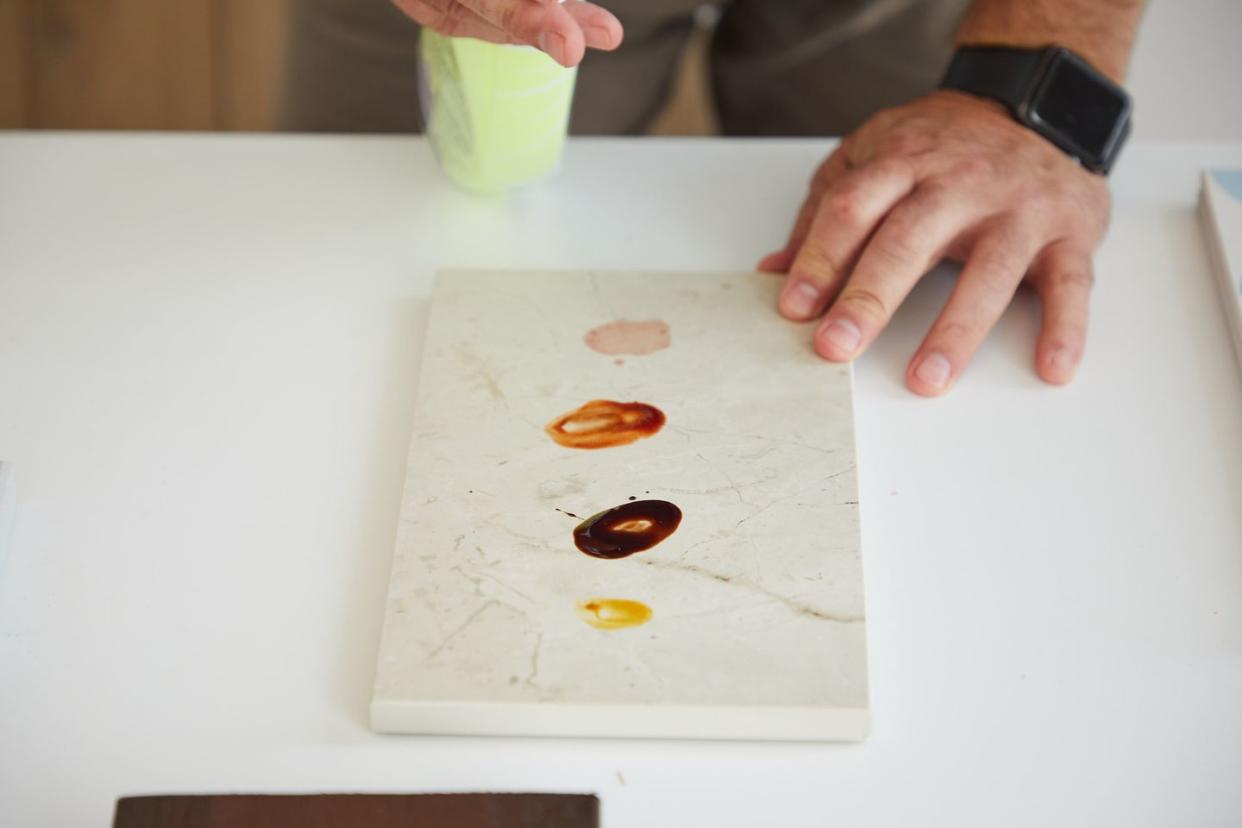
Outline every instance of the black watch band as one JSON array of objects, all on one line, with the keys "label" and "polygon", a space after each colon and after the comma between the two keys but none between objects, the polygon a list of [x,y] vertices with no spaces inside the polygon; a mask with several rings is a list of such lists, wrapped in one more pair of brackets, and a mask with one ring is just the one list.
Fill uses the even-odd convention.
[{"label": "black watch band", "polygon": [[1044,49],[1035,50],[983,47],[967,47],[957,51],[947,71],[941,87],[965,91],[1000,102],[1014,112],[1026,96],[1033,78],[1035,78],[1044,59]]},{"label": "black watch band", "polygon": [[969,93],[1002,103],[1016,119],[1073,157],[1084,167],[1104,175],[1111,169],[1129,133],[1132,104],[1129,97],[1123,89],[1071,51],[1055,46],[1035,49],[971,46],[958,49],[940,87]]}]

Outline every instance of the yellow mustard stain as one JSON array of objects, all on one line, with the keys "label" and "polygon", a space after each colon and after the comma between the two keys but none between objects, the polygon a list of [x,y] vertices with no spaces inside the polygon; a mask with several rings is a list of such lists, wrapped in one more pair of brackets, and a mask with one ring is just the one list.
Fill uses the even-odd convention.
[{"label": "yellow mustard stain", "polygon": [[640,602],[626,599],[606,598],[593,598],[578,603],[576,607],[578,614],[585,622],[598,629],[611,630],[642,625],[651,619],[653,612],[648,606]]}]

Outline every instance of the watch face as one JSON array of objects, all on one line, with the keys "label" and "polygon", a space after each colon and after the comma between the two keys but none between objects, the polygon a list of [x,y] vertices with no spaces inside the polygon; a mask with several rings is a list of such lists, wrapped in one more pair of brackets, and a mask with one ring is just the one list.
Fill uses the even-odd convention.
[{"label": "watch face", "polygon": [[1093,159],[1101,159],[1111,151],[1128,117],[1129,101],[1124,92],[1099,76],[1072,54],[1062,51],[1052,62],[1030,104],[1030,116]]}]

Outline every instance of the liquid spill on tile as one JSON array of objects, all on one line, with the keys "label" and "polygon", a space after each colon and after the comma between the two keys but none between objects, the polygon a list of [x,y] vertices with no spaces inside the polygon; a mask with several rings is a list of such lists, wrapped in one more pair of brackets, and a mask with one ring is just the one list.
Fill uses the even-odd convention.
[{"label": "liquid spill on tile", "polygon": [[663,320],[632,321],[628,320],[617,320],[593,328],[585,334],[584,340],[588,347],[602,354],[613,356],[624,355],[646,355],[669,347],[671,343],[669,327]]},{"label": "liquid spill on tile", "polygon": [[545,431],[559,444],[569,448],[596,449],[626,445],[655,434],[662,428],[665,422],[665,416],[661,410],[646,403],[634,402],[625,403],[607,400],[593,400],[574,410],[562,415],[547,425]]},{"label": "liquid spill on tile", "polygon": [[595,514],[578,525],[574,531],[574,542],[578,549],[589,556],[604,559],[618,559],[649,549],[664,540],[676,530],[682,520],[682,512],[675,504],[662,500],[643,500],[628,502]]},{"label": "liquid spill on tile", "polygon": [[578,603],[576,607],[579,617],[584,621],[597,629],[610,630],[639,626],[648,622],[653,614],[651,608],[641,602],[627,599],[609,598],[593,598]]}]

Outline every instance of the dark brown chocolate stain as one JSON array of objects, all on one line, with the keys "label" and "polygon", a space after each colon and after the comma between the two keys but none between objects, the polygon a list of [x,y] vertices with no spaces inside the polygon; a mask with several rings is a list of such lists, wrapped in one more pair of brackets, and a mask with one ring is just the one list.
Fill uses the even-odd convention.
[{"label": "dark brown chocolate stain", "polygon": [[589,556],[604,559],[618,559],[649,549],[664,540],[676,530],[682,518],[682,511],[675,504],[662,500],[640,500],[626,503],[598,513],[585,520],[574,529],[574,539],[576,547]]},{"label": "dark brown chocolate stain", "polygon": [[580,516],[574,513],[555,507],[555,511],[556,511],[571,518],[581,520]]},{"label": "dark brown chocolate stain", "polygon": [[653,435],[661,429],[665,422],[665,415],[657,408],[646,403],[634,402],[625,403],[607,400],[593,400],[575,410],[562,415],[546,426],[547,433],[560,445],[573,448],[592,449],[622,446]]}]

